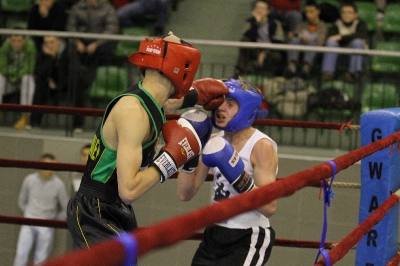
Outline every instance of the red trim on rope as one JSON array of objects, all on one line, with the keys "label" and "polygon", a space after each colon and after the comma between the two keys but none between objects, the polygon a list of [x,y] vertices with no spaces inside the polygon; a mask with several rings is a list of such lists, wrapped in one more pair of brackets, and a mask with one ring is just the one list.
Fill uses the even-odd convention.
[{"label": "red trim on rope", "polygon": [[[139,248],[138,257],[142,256],[150,251],[155,249],[169,246],[189,237],[196,231],[208,225],[225,220],[244,212],[252,210],[276,199],[289,196],[293,194],[298,190],[305,187],[309,183],[316,183],[331,176],[332,172],[331,167],[327,162],[322,164],[289,176],[279,181],[230,199],[224,200],[218,203],[163,221],[146,228],[140,228],[131,233],[136,237]],[[60,257],[52,259],[42,265],[46,266],[71,265],[71,266],[88,265],[98,265],[103,266],[119,265],[123,262],[124,256],[124,249],[118,241],[111,239],[93,246],[89,249],[83,249],[75,252],[71,252]],[[400,140],[400,131],[389,136],[341,156],[333,160],[337,167],[337,173],[353,164],[363,158],[368,156],[377,151],[383,149],[393,143]],[[331,251],[342,249],[337,247]]]},{"label": "red trim on rope", "polygon": [[400,265],[400,254],[398,253],[385,265],[388,266],[396,266]]},{"label": "red trim on rope", "polygon": [[[76,115],[97,116],[101,117],[104,113],[104,109],[90,108],[63,107],[55,106],[30,105],[10,104],[0,104],[0,111],[16,111],[27,112],[50,113],[61,114]],[[303,128],[326,129],[334,129],[339,130],[340,134],[343,128],[351,129],[350,124],[352,120],[345,124],[336,123],[316,122],[289,120],[267,119],[256,119],[253,124],[263,126],[273,126],[290,127]],[[166,114],[166,118],[169,120],[176,119],[180,118],[180,114]]]},{"label": "red trim on rope", "polygon": [[[66,220],[51,220],[28,218],[24,217],[0,215],[0,223],[10,224],[17,225],[22,225],[39,226],[55,228],[60,229],[68,229]],[[297,240],[282,239],[276,238],[274,246],[290,247],[305,248],[319,248],[319,242],[315,241]],[[187,240],[202,240],[203,236],[203,232],[196,232],[190,236]],[[339,242],[325,242],[325,248],[330,249]]]},{"label": "red trim on rope", "polygon": [[[55,163],[48,162],[29,160],[6,159],[0,158],[0,167],[17,168],[27,168],[36,169],[43,170],[41,169],[60,171],[71,171],[84,173],[85,165],[79,164],[67,163],[53,162]],[[209,173],[205,181],[213,181],[213,175]],[[175,173],[169,178],[176,179],[179,173]],[[310,184],[310,186],[319,187],[321,184]],[[277,182],[278,181],[283,178],[277,178]]]},{"label": "red trim on rope", "polygon": [[67,229],[67,222],[64,220],[55,220],[39,219],[22,217],[14,216],[10,216],[0,215],[0,223],[13,224],[24,225],[39,226],[55,228],[63,229]]},{"label": "red trim on rope", "polygon": [[29,160],[4,159],[0,158],[0,167],[10,167],[23,168],[42,169],[51,170],[64,171],[68,171],[83,172],[85,168],[85,165],[79,164],[65,163],[53,162],[55,163],[48,162]]},{"label": "red trim on rope", "polygon": [[[330,260],[331,265],[335,264],[338,261],[346,255],[350,249],[360,241],[364,235],[368,232],[378,223],[382,220],[387,212],[399,202],[399,198],[396,194],[392,194],[385,202],[381,205],[366,219],[361,223],[348,235],[335,247],[328,253]],[[323,258],[314,266],[325,266],[327,261]]]}]

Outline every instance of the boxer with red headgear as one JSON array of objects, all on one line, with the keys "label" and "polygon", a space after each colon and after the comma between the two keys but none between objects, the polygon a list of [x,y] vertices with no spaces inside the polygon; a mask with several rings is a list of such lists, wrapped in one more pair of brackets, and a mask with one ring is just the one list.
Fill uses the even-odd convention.
[{"label": "boxer with red headgear", "polygon": [[170,97],[180,99],[184,96],[183,101],[178,102],[178,107],[183,108],[190,107],[196,105],[204,105],[205,109],[210,110],[217,106],[223,102],[223,96],[228,93],[227,87],[220,81],[210,78],[200,79],[193,82],[200,60],[200,52],[188,43],[181,39],[178,39],[171,33],[164,38],[157,38],[153,40],[147,39],[140,44],[138,53],[134,53],[129,56],[129,61],[139,67],[143,74],[145,69],[154,69],[170,80],[175,90],[175,94]]},{"label": "boxer with red headgear", "polygon": [[[171,98],[182,98],[190,89],[200,62],[200,51],[171,33],[164,38],[146,39],[141,43],[139,51],[129,56],[129,61],[137,65],[141,69],[144,76],[143,80],[112,100],[106,108],[101,124],[97,130],[92,142],[87,164],[78,190],[69,201],[67,215],[68,227],[76,247],[85,247],[89,248],[95,243],[116,235],[120,232],[133,230],[137,227],[136,220],[131,204],[159,182],[163,182],[187,162],[196,157],[201,151],[203,144],[197,133],[193,122],[183,117],[178,120],[166,122],[163,106]],[[159,154],[154,158],[157,143],[161,130],[166,144],[161,149]],[[209,92],[207,97],[197,97],[203,102],[212,100],[213,96]],[[227,87],[221,83],[220,87],[227,91]],[[199,95],[206,94],[199,91]]]},{"label": "boxer with red headgear", "polygon": [[[222,131],[215,133],[207,143],[202,151],[197,167],[194,171],[180,171],[178,178],[178,196],[185,201],[194,197],[203,182],[211,169],[214,176],[213,183],[213,200],[215,204],[222,200],[234,197],[270,183],[275,182],[278,167],[277,146],[272,139],[252,126],[255,119],[260,117],[260,110],[263,97],[255,87],[243,80],[230,79],[224,82],[229,90],[224,102],[212,111],[211,119],[214,126]],[[204,239],[199,246],[192,261],[192,266],[209,265],[263,265],[267,262],[274,244],[275,235],[268,218],[273,215],[276,209],[276,201],[272,201],[256,210],[249,211],[217,224],[207,227],[204,232]]]}]

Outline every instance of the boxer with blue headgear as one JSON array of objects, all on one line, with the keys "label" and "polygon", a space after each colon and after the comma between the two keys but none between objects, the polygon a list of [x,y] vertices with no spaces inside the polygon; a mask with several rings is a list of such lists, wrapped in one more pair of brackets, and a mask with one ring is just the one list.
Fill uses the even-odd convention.
[{"label": "boxer with blue headgear", "polygon": [[[222,130],[210,138],[202,151],[197,168],[193,171],[181,170],[178,176],[178,195],[182,201],[190,200],[197,192],[211,170],[213,177],[213,201],[216,205],[219,201],[231,198],[276,181],[276,177],[278,166],[277,145],[270,137],[252,126],[255,119],[259,118],[263,97],[254,86],[244,80],[230,79],[224,82],[229,91],[225,98],[223,103],[213,110],[211,119],[214,127]],[[275,239],[274,231],[270,225],[269,219],[274,213],[276,209],[276,200],[257,209],[246,212],[206,228],[203,235],[204,239],[199,246],[190,265],[196,266],[213,264],[217,262],[222,265],[246,265],[250,262],[257,261],[262,265],[267,262]],[[239,255],[229,256],[234,253]],[[262,244],[256,245],[257,241]]]},{"label": "boxer with blue headgear", "polygon": [[212,120],[214,127],[218,128],[227,132],[233,132],[241,130],[248,127],[252,125],[255,119],[259,117],[259,113],[263,97],[254,86],[252,86],[249,82],[242,80],[232,79],[227,80],[223,83],[228,87],[229,91],[225,98],[230,98],[236,101],[239,105],[239,109],[236,115],[228,122],[226,126],[220,126],[217,122],[221,116],[217,108],[212,111]]}]

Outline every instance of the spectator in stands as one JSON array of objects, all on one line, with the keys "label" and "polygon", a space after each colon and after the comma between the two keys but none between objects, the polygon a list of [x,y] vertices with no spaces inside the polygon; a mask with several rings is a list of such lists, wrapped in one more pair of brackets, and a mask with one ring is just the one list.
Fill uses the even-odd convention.
[{"label": "spectator in stands", "polygon": [[[49,97],[55,98],[55,105],[58,105],[58,98],[60,93],[67,91],[69,77],[68,79],[69,69],[69,59],[67,45],[67,41],[55,36],[44,36],[44,44],[42,49],[37,58],[35,70],[35,80],[36,86],[33,101],[33,105],[45,105],[47,102]],[[36,127],[40,126],[42,115],[42,113],[33,113],[31,119],[31,126]]]},{"label": "spectator in stands", "polygon": [[121,28],[137,26],[135,22],[142,20],[144,15],[149,14],[153,14],[156,16],[155,29],[153,35],[156,36],[161,36],[165,34],[164,29],[168,18],[169,8],[169,0],[135,0],[118,8],[117,12]]},{"label": "spectator in stands", "polygon": [[[254,4],[252,11],[252,17],[247,20],[247,26],[243,34],[241,41],[249,42],[272,43],[282,43],[284,39],[284,33],[280,23],[269,16],[269,2],[266,0],[257,0]],[[266,49],[240,48],[235,68],[234,78],[252,72],[249,67],[249,62],[252,60],[256,60],[255,72],[260,72],[266,65],[276,65],[282,58],[281,52],[272,50],[272,51]]]},{"label": "spectator in stands", "polygon": [[[341,18],[337,20],[329,30],[327,40],[325,46],[330,47],[343,47],[355,49],[364,49],[367,47],[368,31],[366,23],[358,18],[357,11],[357,7],[352,3],[343,3],[340,8]],[[322,75],[321,79],[323,82],[333,80],[336,65],[339,55],[338,53],[326,53],[323,55],[322,70]],[[349,58],[348,72],[344,74],[343,79],[348,82],[354,83],[360,76],[362,67],[362,55],[352,54]],[[340,58],[348,57],[347,55],[341,54]]]},{"label": "spectator in stands", "polygon": [[296,28],[303,20],[303,16],[301,12],[301,0],[270,0],[270,15],[274,18],[284,23],[284,24],[288,29],[288,33],[294,32]]},{"label": "spectator in stands", "polygon": [[[74,192],[77,192],[79,188],[83,174],[82,172],[73,172],[71,173],[72,187]],[[88,143],[81,147],[80,152],[80,160],[81,164],[86,165],[87,163],[91,145],[91,143]]]},{"label": "spectator in stands", "polygon": [[65,11],[68,13],[70,9],[71,9],[73,5],[80,1],[81,0],[58,0],[62,5]]},{"label": "spectator in stands", "polygon": [[[36,51],[34,42],[29,38],[23,35],[18,34],[14,34],[7,38],[3,43],[0,49],[0,103],[3,103],[3,96],[20,90],[20,104],[27,105],[31,105],[34,93],[35,87],[34,77],[33,76],[36,58]],[[14,124],[14,128],[20,130],[25,129],[25,125],[29,125],[30,113],[23,113],[20,119]]]},{"label": "spectator in stands", "polygon": [[382,21],[383,20],[386,7],[387,1],[385,0],[374,0],[375,3],[377,8],[377,19],[378,21]]},{"label": "spectator in stands", "polygon": [[[323,46],[325,42],[328,29],[326,24],[319,18],[320,10],[318,4],[313,0],[308,0],[305,5],[305,11],[306,21],[299,24],[294,32],[288,34],[289,40],[289,44],[297,45],[301,44],[304,45],[319,46]],[[297,75],[297,66],[299,58],[300,52],[295,50],[291,50],[287,52],[288,56],[288,66],[285,73],[287,77],[291,77]],[[310,70],[317,52],[311,51],[303,51],[302,63],[301,76],[304,78],[308,78],[310,74]]]},{"label": "spectator in stands", "polygon": [[[31,9],[29,13],[28,20],[28,29],[39,30],[61,31],[65,30],[66,21],[67,17],[66,13],[61,3],[57,1],[51,0],[38,0],[38,3],[34,5]],[[43,37],[39,36],[32,37],[35,42],[38,53],[42,50],[43,41]]]},{"label": "spectator in stands", "polygon": [[[97,66],[104,63],[112,56],[113,50],[113,46],[111,42],[99,39],[94,39],[72,38],[72,46],[75,48],[71,60],[73,59],[74,71],[71,75],[74,84],[72,89],[76,90],[73,93],[74,97],[75,107],[84,107],[84,95],[95,76]],[[73,5],[69,12],[66,30],[73,32],[95,33],[110,34],[117,34],[119,30],[118,17],[115,9],[110,3],[100,0],[81,0]],[[74,133],[81,133],[84,122],[84,116],[75,116],[73,124],[74,129]],[[80,74],[86,77],[84,84],[78,83]]]},{"label": "spectator in stands", "polygon": [[[55,175],[53,170],[43,170],[30,174],[25,177],[19,194],[18,205],[23,212],[23,216],[27,218],[42,219],[52,219],[65,220],[66,216],[66,209],[69,198],[65,185],[57,175]],[[52,248],[54,236],[54,228],[48,227],[22,225],[20,231],[18,241],[16,254],[13,266],[26,266],[29,259],[30,251],[35,243],[35,250],[33,258],[35,265],[44,262],[50,254]],[[54,155],[48,153],[42,155],[42,161],[48,163],[52,163],[56,162]]]}]

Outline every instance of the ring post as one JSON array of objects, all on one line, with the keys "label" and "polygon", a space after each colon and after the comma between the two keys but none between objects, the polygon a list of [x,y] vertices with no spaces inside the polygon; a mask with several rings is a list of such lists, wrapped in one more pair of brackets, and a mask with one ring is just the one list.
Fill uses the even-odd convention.
[{"label": "ring post", "polygon": [[[395,143],[392,147],[388,147],[373,154],[361,160],[361,190],[359,216],[359,224],[363,221],[390,196],[391,192],[395,192],[400,186],[400,143]],[[356,266],[384,266],[397,252],[398,230],[398,220],[399,210],[398,205],[389,211],[385,217],[370,231],[365,235],[357,245],[356,254]],[[400,108],[390,108],[371,111],[361,115],[361,121],[360,125],[361,135],[361,145],[364,146],[390,135],[400,130]]]}]

